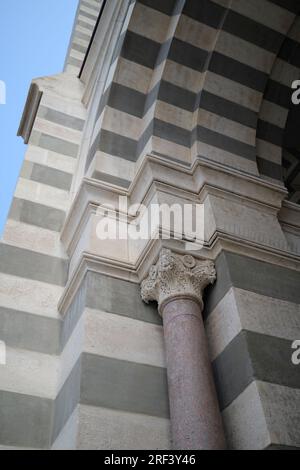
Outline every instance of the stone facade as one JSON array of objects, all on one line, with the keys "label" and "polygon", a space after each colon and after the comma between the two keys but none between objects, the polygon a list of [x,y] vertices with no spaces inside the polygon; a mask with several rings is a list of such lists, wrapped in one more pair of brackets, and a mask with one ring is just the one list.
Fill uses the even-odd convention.
[{"label": "stone facade", "polygon": [[[292,364],[292,343],[300,338],[300,247],[299,136],[289,139],[300,110],[291,103],[292,81],[299,79],[300,0],[80,0],[64,71],[57,75],[33,80],[19,130],[28,147],[0,247],[0,338],[7,346],[7,364],[0,367],[0,448],[67,449],[169,449],[183,444],[188,448],[272,449],[300,448],[300,366]],[[115,212],[121,225],[118,196],[126,196],[130,204],[204,204],[205,216],[205,243],[201,250],[189,253],[184,242],[176,239],[99,241],[95,232],[101,210]],[[161,291],[163,257],[175,260],[176,270],[164,279],[166,286]],[[182,402],[179,391],[189,390],[189,400]],[[186,375],[177,375],[183,363],[187,365]],[[183,389],[173,384],[184,376]],[[208,399],[207,415],[201,414]],[[178,340],[180,355],[173,343]]]}]

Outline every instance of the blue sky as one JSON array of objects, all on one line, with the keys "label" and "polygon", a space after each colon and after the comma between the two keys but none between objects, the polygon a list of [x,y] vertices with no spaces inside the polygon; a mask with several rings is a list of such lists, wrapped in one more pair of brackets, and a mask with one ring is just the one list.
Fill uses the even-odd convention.
[{"label": "blue sky", "polygon": [[33,78],[59,73],[62,69],[73,25],[78,0],[0,0],[0,80],[6,82],[6,105],[0,105],[0,236],[2,232],[26,149],[22,139],[16,136],[30,83]]}]

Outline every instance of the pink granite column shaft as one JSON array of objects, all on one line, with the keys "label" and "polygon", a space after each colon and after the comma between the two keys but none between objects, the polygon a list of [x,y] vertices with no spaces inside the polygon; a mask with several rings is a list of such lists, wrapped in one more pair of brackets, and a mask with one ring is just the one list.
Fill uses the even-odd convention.
[{"label": "pink granite column shaft", "polygon": [[216,274],[214,263],[210,260],[197,259],[190,255],[176,254],[169,249],[163,248],[160,253],[157,263],[151,267],[147,278],[141,282],[141,294],[144,301],[148,302],[154,300],[158,302],[159,312],[163,319],[167,367],[173,448],[180,450],[221,450],[226,448],[223,425],[215,388],[202,316],[203,302],[203,292],[208,285],[214,283],[216,279]]},{"label": "pink granite column shaft", "polygon": [[216,394],[200,306],[195,300],[188,298],[175,298],[162,305],[161,312],[163,318],[167,365],[173,448],[177,449],[220,450],[226,448],[222,421]]}]

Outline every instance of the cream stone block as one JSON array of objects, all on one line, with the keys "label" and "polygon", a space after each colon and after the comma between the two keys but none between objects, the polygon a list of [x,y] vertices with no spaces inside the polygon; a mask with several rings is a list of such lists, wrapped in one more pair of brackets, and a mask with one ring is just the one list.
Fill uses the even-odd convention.
[{"label": "cream stone block", "polygon": [[152,74],[150,88],[149,86],[149,90],[153,90],[163,78],[163,74],[165,66],[166,60],[164,60],[156,66]]},{"label": "cream stone block", "polygon": [[60,450],[76,450],[77,444],[78,426],[79,422],[78,411],[78,406],[76,408],[53,444],[51,450],[57,451]]},{"label": "cream stone block", "polygon": [[[72,256],[70,262],[69,278],[73,276],[74,271],[77,267],[83,254],[88,254],[104,259],[130,266],[134,266],[141,254],[145,249],[149,242],[150,227],[146,228],[144,224],[140,229],[140,220],[136,220],[136,224],[134,226],[131,218],[126,222],[124,218],[119,219],[117,212],[114,211],[114,207],[104,205],[96,212],[92,212],[88,215],[79,238],[75,237],[71,250]],[[131,229],[128,224],[130,220]],[[109,213],[105,214],[108,209]],[[118,208],[118,202],[116,207]]]},{"label": "cream stone block", "polygon": [[212,51],[215,43],[217,33],[216,29],[209,26],[193,19],[183,14],[181,16],[176,30],[175,37],[180,40],[190,44],[203,50]]},{"label": "cream stone block", "polygon": [[41,164],[49,167],[55,169],[68,173],[73,174],[75,170],[76,166],[76,160],[58,153],[46,150],[34,145],[28,145],[27,150],[25,157],[25,160],[35,163]]},{"label": "cream stone block", "polygon": [[195,154],[200,156],[200,158],[204,156],[205,157],[218,163],[220,163],[236,169],[257,175],[258,173],[257,166],[256,162],[231,153],[224,150],[205,143],[198,140],[195,144],[193,150]]},{"label": "cream stone block", "polygon": [[226,437],[229,449],[234,450],[263,450],[271,444],[270,436],[262,403],[260,397],[257,382],[252,382],[239,396],[235,401],[222,412]]},{"label": "cream stone block", "polygon": [[68,378],[73,369],[77,362],[83,350],[84,340],[84,320],[83,316],[81,316],[74,329],[59,358],[59,373],[57,383],[57,395],[61,389]]},{"label": "cream stone block", "polygon": [[22,278],[8,275],[0,273],[0,305],[9,309],[24,311],[32,314],[55,318],[59,318],[59,314],[57,310],[57,304],[63,292],[63,288],[62,287]]},{"label": "cream stone block", "polygon": [[221,116],[215,114],[200,108],[198,114],[198,125],[232,138],[250,145],[255,145],[256,137],[256,129],[253,129]]},{"label": "cream stone block", "polygon": [[218,52],[226,56],[266,73],[270,73],[275,59],[275,54],[269,52],[264,49],[222,30],[221,29],[215,49]]},{"label": "cream stone block", "polygon": [[83,349],[84,322],[82,317],[72,334],[61,355],[57,356],[28,351],[7,348],[7,362],[5,366],[0,367],[0,390],[10,391],[16,393],[47,398],[54,400],[68,378],[77,361]]},{"label": "cream stone block", "polygon": [[[105,70],[108,70],[107,76],[103,76],[103,79],[101,80],[104,84],[103,91],[101,94],[101,96],[106,92],[112,83],[112,82],[116,81],[114,79],[118,65],[118,57],[117,57],[112,64],[108,64],[106,60],[104,62]],[[97,91],[97,95],[99,92],[100,91]],[[102,88],[102,84],[101,82],[101,86]],[[103,73],[102,71],[102,73],[101,76]],[[105,79],[105,84],[104,82]]]},{"label": "cream stone block", "polygon": [[[129,243],[128,239],[124,239],[115,238],[114,239],[115,234],[110,232],[107,239],[100,239],[102,233],[101,228],[101,224],[104,219],[102,215],[93,215],[90,220],[89,227],[89,240],[88,251],[108,258],[117,260],[125,262],[130,262],[129,255],[128,245]],[[112,226],[118,230],[120,226],[127,224],[120,222],[114,220],[115,213],[111,213],[112,217],[110,220],[112,221]],[[105,225],[104,227],[104,233],[106,230]]]},{"label": "cream stone block", "polygon": [[14,246],[56,257],[67,258],[67,256],[62,246],[59,233],[39,227],[8,219],[3,234],[3,240],[6,244]]},{"label": "cream stone block", "polygon": [[300,305],[290,302],[265,296],[239,289],[234,289],[237,308],[240,316],[242,329],[248,330],[267,335],[286,339],[292,341],[296,338],[300,338]]},{"label": "cream stone block", "polygon": [[79,263],[82,256],[83,252],[87,251],[87,250],[89,246],[89,229],[90,221],[87,222],[84,228],[84,232],[80,234],[80,238],[75,240],[76,245],[74,249],[73,248],[72,256],[70,260],[69,269],[69,279],[71,279]]},{"label": "cream stone block", "polygon": [[245,200],[236,201],[232,200],[229,205],[228,200],[223,199],[222,197],[210,195],[209,199],[218,231],[227,233],[239,238],[267,246],[287,250],[288,246],[278,221],[276,214],[270,211],[264,210],[259,210],[263,208],[252,207]]},{"label": "cream stone block", "polygon": [[34,145],[28,144],[27,149],[25,156],[25,160],[41,164],[46,164],[47,156],[47,150],[40,147]]},{"label": "cream stone block", "polygon": [[298,16],[295,21],[294,24],[293,28],[289,31],[289,35],[288,36],[295,41],[300,42],[300,17]]},{"label": "cream stone block", "polygon": [[59,360],[57,356],[53,356],[29,351],[7,348],[7,362],[5,366],[0,366],[0,390],[27,395],[55,399],[57,392],[57,386],[59,374]]},{"label": "cream stone block", "polygon": [[211,361],[214,361],[222,352],[231,341],[239,334],[242,329],[242,326],[236,301],[234,288],[229,291],[218,304],[208,317],[205,323],[205,327],[207,335],[210,353]]},{"label": "cream stone block", "polygon": [[81,99],[83,90],[83,86],[82,82],[78,78],[78,74],[74,76],[64,73],[60,73],[56,75],[46,76],[35,80],[40,87],[47,95],[48,93],[57,97],[61,97],[62,102],[64,100],[77,103],[77,105],[81,105]]},{"label": "cream stone block", "polygon": [[279,59],[277,59],[273,68],[272,73],[272,79],[290,88],[294,80],[299,80],[299,68],[283,60]]},{"label": "cream stone block", "polygon": [[262,93],[256,91],[238,83],[224,77],[220,75],[215,74],[211,72],[207,72],[204,87],[205,90],[211,93],[248,108],[253,111],[258,112],[260,108],[261,104],[262,97]]},{"label": "cream stone block", "polygon": [[99,117],[95,123],[91,133],[91,142],[89,146],[89,148],[91,148],[99,134],[101,130],[104,117],[106,113],[106,106],[102,111],[101,115]]},{"label": "cream stone block", "polygon": [[141,133],[141,119],[124,112],[118,110],[107,106],[104,115],[102,123],[102,128],[109,131],[135,140],[139,140]]},{"label": "cream stone block", "polygon": [[97,0],[85,0],[85,3],[94,8],[94,12],[96,8],[98,11],[100,2]]},{"label": "cream stone block", "polygon": [[231,4],[230,3],[230,8],[235,11],[274,30],[283,34],[287,33],[294,19],[295,15],[291,12],[271,2],[264,0],[233,0]]},{"label": "cream stone block", "polygon": [[170,17],[154,9],[148,7],[139,3],[137,3],[133,11],[130,23],[129,24],[129,30],[146,38],[157,42],[161,43],[165,42],[168,38],[167,34],[169,29]]},{"label": "cream stone block", "polygon": [[269,142],[265,141],[261,139],[257,139],[257,156],[281,166],[282,158],[282,148]]},{"label": "cream stone block", "polygon": [[156,103],[155,112],[155,117],[158,119],[163,121],[191,131],[194,127],[193,122],[193,113],[167,103],[158,100]]},{"label": "cream stone block", "polygon": [[243,330],[250,331],[269,336],[290,340],[291,342],[300,336],[300,306],[294,303],[272,298],[241,289],[235,288],[231,288],[210,314],[206,321],[206,328],[212,361],[219,356],[229,343]]},{"label": "cream stone block", "polygon": [[147,449],[166,450],[171,448],[170,435],[170,422],[166,419],[139,414],[125,412],[95,407],[80,405],[79,416],[80,423],[79,428],[79,440],[78,449],[95,450],[112,450],[117,449],[122,450],[137,449]]},{"label": "cream stone block", "polygon": [[135,163],[115,156],[113,157],[110,155],[103,152],[97,151],[96,156],[96,161],[95,170],[100,172],[105,173],[121,178],[131,181],[133,179],[135,172]]},{"label": "cream stone block", "polygon": [[151,137],[147,142],[145,146],[141,151],[139,157],[139,158],[142,157],[142,158],[146,155],[151,153],[153,149],[153,144],[152,146],[153,141],[153,137]]},{"label": "cream stone block", "polygon": [[65,68],[65,72],[71,75],[71,74],[75,76],[78,74],[79,70],[79,68],[74,66],[70,64],[67,64]]},{"label": "cream stone block", "polygon": [[298,254],[300,254],[300,238],[298,234],[287,231],[284,226],[283,231],[288,242],[289,246],[291,250],[292,251]]},{"label": "cream stone block", "polygon": [[84,120],[86,117],[86,110],[82,103],[74,100],[67,99],[61,96],[57,96],[52,93],[45,93],[42,97],[41,104],[46,107],[48,107],[56,111],[62,112],[71,116],[79,118]]},{"label": "cream stone block", "polygon": [[89,45],[89,41],[87,41],[78,37],[74,38],[74,39],[72,44],[75,45],[79,45],[87,49]]},{"label": "cream stone block", "polygon": [[85,54],[76,50],[72,49],[71,48],[70,57],[71,58],[73,58],[77,60],[82,61],[84,60]]},{"label": "cream stone block", "polygon": [[118,66],[113,80],[117,83],[145,94],[148,92],[149,87],[153,71],[150,69],[134,62],[129,61],[124,58],[120,57],[118,61]]},{"label": "cream stone block", "polygon": [[[98,14],[97,13],[94,9],[89,8],[89,7],[82,4],[80,7],[80,11],[83,12],[85,12],[89,14],[94,16],[95,18],[95,22],[96,22]],[[98,7],[99,9],[99,4]]]},{"label": "cream stone block", "polygon": [[15,197],[22,199],[28,200],[32,202],[36,202],[47,206],[66,211],[69,205],[69,193],[60,189],[49,186],[26,179],[22,178],[19,178],[15,192]]},{"label": "cream stone block", "polygon": [[261,108],[259,117],[260,119],[275,125],[283,129],[285,128],[289,110],[278,105],[266,100],[264,100]]},{"label": "cream stone block", "polygon": [[92,30],[81,25],[76,24],[75,31],[77,31],[85,34],[90,36],[91,37],[92,35],[93,30],[92,32]]},{"label": "cream stone block", "polygon": [[53,123],[47,120],[37,117],[35,121],[34,128],[35,131],[41,132],[51,136],[65,140],[73,143],[80,144],[82,135],[82,132],[71,129],[58,124]]},{"label": "cream stone block", "polygon": [[300,431],[299,427],[300,413],[300,390],[263,382],[258,382],[258,390],[264,409],[267,425],[269,430],[271,443],[274,445],[280,445],[294,447],[300,447]]},{"label": "cream stone block", "polygon": [[149,243],[149,240],[141,239],[139,240],[131,240],[129,244],[128,249],[129,258],[132,262],[136,263],[140,256],[144,251]]},{"label": "cream stone block", "polygon": [[57,152],[47,151],[46,165],[60,170],[71,174],[74,174],[76,169],[77,161],[75,158],[70,158],[61,154],[55,153]]},{"label": "cream stone block", "polygon": [[[105,223],[102,230],[100,225],[102,220],[104,220],[104,215],[91,214],[86,223],[77,245],[76,245],[70,264],[70,271],[69,276],[71,277],[79,262],[83,253],[91,253],[103,258],[107,258],[111,260],[117,260],[126,263],[130,262],[129,255],[129,243],[127,239],[118,239],[114,233],[106,235],[106,231],[109,229]],[[111,218],[110,220],[114,227],[118,230],[119,225],[118,223],[114,224],[114,220]],[[101,229],[103,234],[103,239],[100,238],[100,231]]]},{"label": "cream stone block", "polygon": [[177,63],[170,60],[167,60],[165,65],[163,79],[175,85],[195,93],[199,93],[203,86],[205,78],[205,73],[202,73]]},{"label": "cream stone block", "polygon": [[92,28],[95,24],[95,20],[93,19],[91,19],[81,14],[79,14],[78,17],[78,21],[82,21],[92,26]]},{"label": "cream stone block", "polygon": [[[132,17],[132,14],[136,6],[136,2],[126,2],[123,6],[122,8],[118,9],[119,14],[121,12],[122,17],[125,18],[123,22],[123,26],[121,32],[122,35],[124,33],[129,29],[129,25]],[[114,3],[112,2],[111,2],[112,4]]]},{"label": "cream stone block", "polygon": [[144,116],[142,120],[141,135],[142,136],[145,131],[152,122],[154,117],[155,117],[155,111],[158,101],[156,101],[158,100],[154,101],[152,105]]},{"label": "cream stone block", "polygon": [[85,318],[85,338],[84,351],[88,353],[142,364],[146,364],[159,367],[166,367],[165,360],[163,333],[161,326],[132,319],[109,313],[88,309],[86,309],[84,314]]},{"label": "cream stone block", "polygon": [[164,155],[171,156],[174,158],[183,162],[189,163],[191,160],[191,152],[190,148],[182,146],[161,138],[153,136],[152,141],[153,151]]},{"label": "cream stone block", "polygon": [[238,398],[228,407],[223,412],[223,419],[226,431],[228,444],[231,449],[248,450],[261,450],[271,445],[275,445],[295,447],[299,447],[300,437],[299,426],[300,392],[299,390],[259,381],[260,382],[252,382]]}]

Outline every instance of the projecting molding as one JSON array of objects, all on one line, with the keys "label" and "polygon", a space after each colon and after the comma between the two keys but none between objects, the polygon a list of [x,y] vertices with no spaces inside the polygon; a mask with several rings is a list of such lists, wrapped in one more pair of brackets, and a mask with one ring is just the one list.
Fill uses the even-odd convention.
[{"label": "projecting molding", "polygon": [[25,145],[29,140],[40,103],[43,93],[39,88],[37,84],[33,82],[30,87],[28,95],[23,113],[17,135],[23,137]]}]

